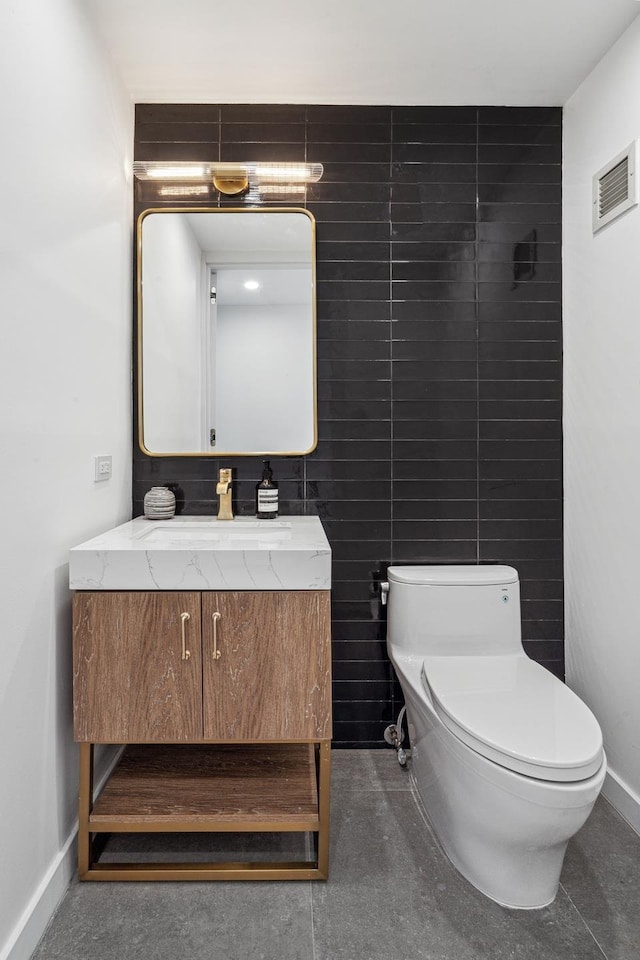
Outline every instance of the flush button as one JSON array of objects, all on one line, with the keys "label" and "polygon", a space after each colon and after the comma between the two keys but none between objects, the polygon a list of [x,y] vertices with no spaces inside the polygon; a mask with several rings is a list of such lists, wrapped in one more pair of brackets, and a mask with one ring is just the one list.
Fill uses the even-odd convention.
[{"label": "flush button", "polygon": [[504,603],[508,603],[509,601],[509,597],[505,595],[503,596],[502,597],[502,602]]}]

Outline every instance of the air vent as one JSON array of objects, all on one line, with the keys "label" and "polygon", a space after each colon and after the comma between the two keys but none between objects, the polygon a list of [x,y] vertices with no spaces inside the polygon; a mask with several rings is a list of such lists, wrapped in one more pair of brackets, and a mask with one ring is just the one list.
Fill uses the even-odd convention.
[{"label": "air vent", "polygon": [[638,203],[638,190],[636,170],[638,165],[638,140],[634,140],[629,146],[595,174],[592,181],[592,225],[594,233],[626,211]]}]

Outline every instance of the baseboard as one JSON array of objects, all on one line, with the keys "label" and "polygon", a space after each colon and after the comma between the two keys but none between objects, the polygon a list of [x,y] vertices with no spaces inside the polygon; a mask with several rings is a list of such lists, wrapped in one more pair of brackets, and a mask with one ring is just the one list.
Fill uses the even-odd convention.
[{"label": "baseboard", "polygon": [[[65,894],[76,870],[77,854],[77,824],[51,863],[15,925],[13,930],[7,941],[0,949],[0,960],[29,960],[45,931],[50,920]],[[95,787],[96,794],[101,790],[121,755],[123,747],[107,760],[107,766],[100,774]]]},{"label": "baseboard", "polygon": [[619,777],[613,771],[608,770],[602,792],[605,797],[622,817],[627,821],[634,831],[640,835],[640,797]]}]

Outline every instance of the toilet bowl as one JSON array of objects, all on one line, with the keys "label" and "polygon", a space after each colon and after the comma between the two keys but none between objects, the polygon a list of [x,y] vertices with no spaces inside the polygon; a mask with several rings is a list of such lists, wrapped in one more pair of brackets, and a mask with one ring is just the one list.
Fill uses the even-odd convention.
[{"label": "toilet bowl", "polygon": [[544,907],[555,899],[567,843],[588,818],[604,781],[606,764],[600,728],[591,711],[569,688],[525,654],[521,641],[518,572],[507,566],[391,566],[389,570],[387,649],[404,693],[411,746],[411,772],[435,834],[454,866],[480,891],[505,907],[527,909]]}]

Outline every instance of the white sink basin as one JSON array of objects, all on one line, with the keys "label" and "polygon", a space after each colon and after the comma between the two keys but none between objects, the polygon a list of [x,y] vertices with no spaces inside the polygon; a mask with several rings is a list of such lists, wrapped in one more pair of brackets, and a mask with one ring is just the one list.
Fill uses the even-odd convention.
[{"label": "white sink basin", "polygon": [[242,517],[229,521],[219,521],[213,517],[177,517],[164,521],[152,521],[140,516],[72,549],[70,553],[70,587],[81,590],[282,590],[329,589],[331,576],[331,551],[319,518],[295,516],[277,520],[260,520]]},{"label": "white sink basin", "polygon": [[286,522],[238,518],[231,521],[200,521],[178,518],[168,522],[153,521],[152,528],[142,530],[139,537],[147,543],[176,543],[231,540],[248,540],[268,543],[291,539],[291,523]]}]

